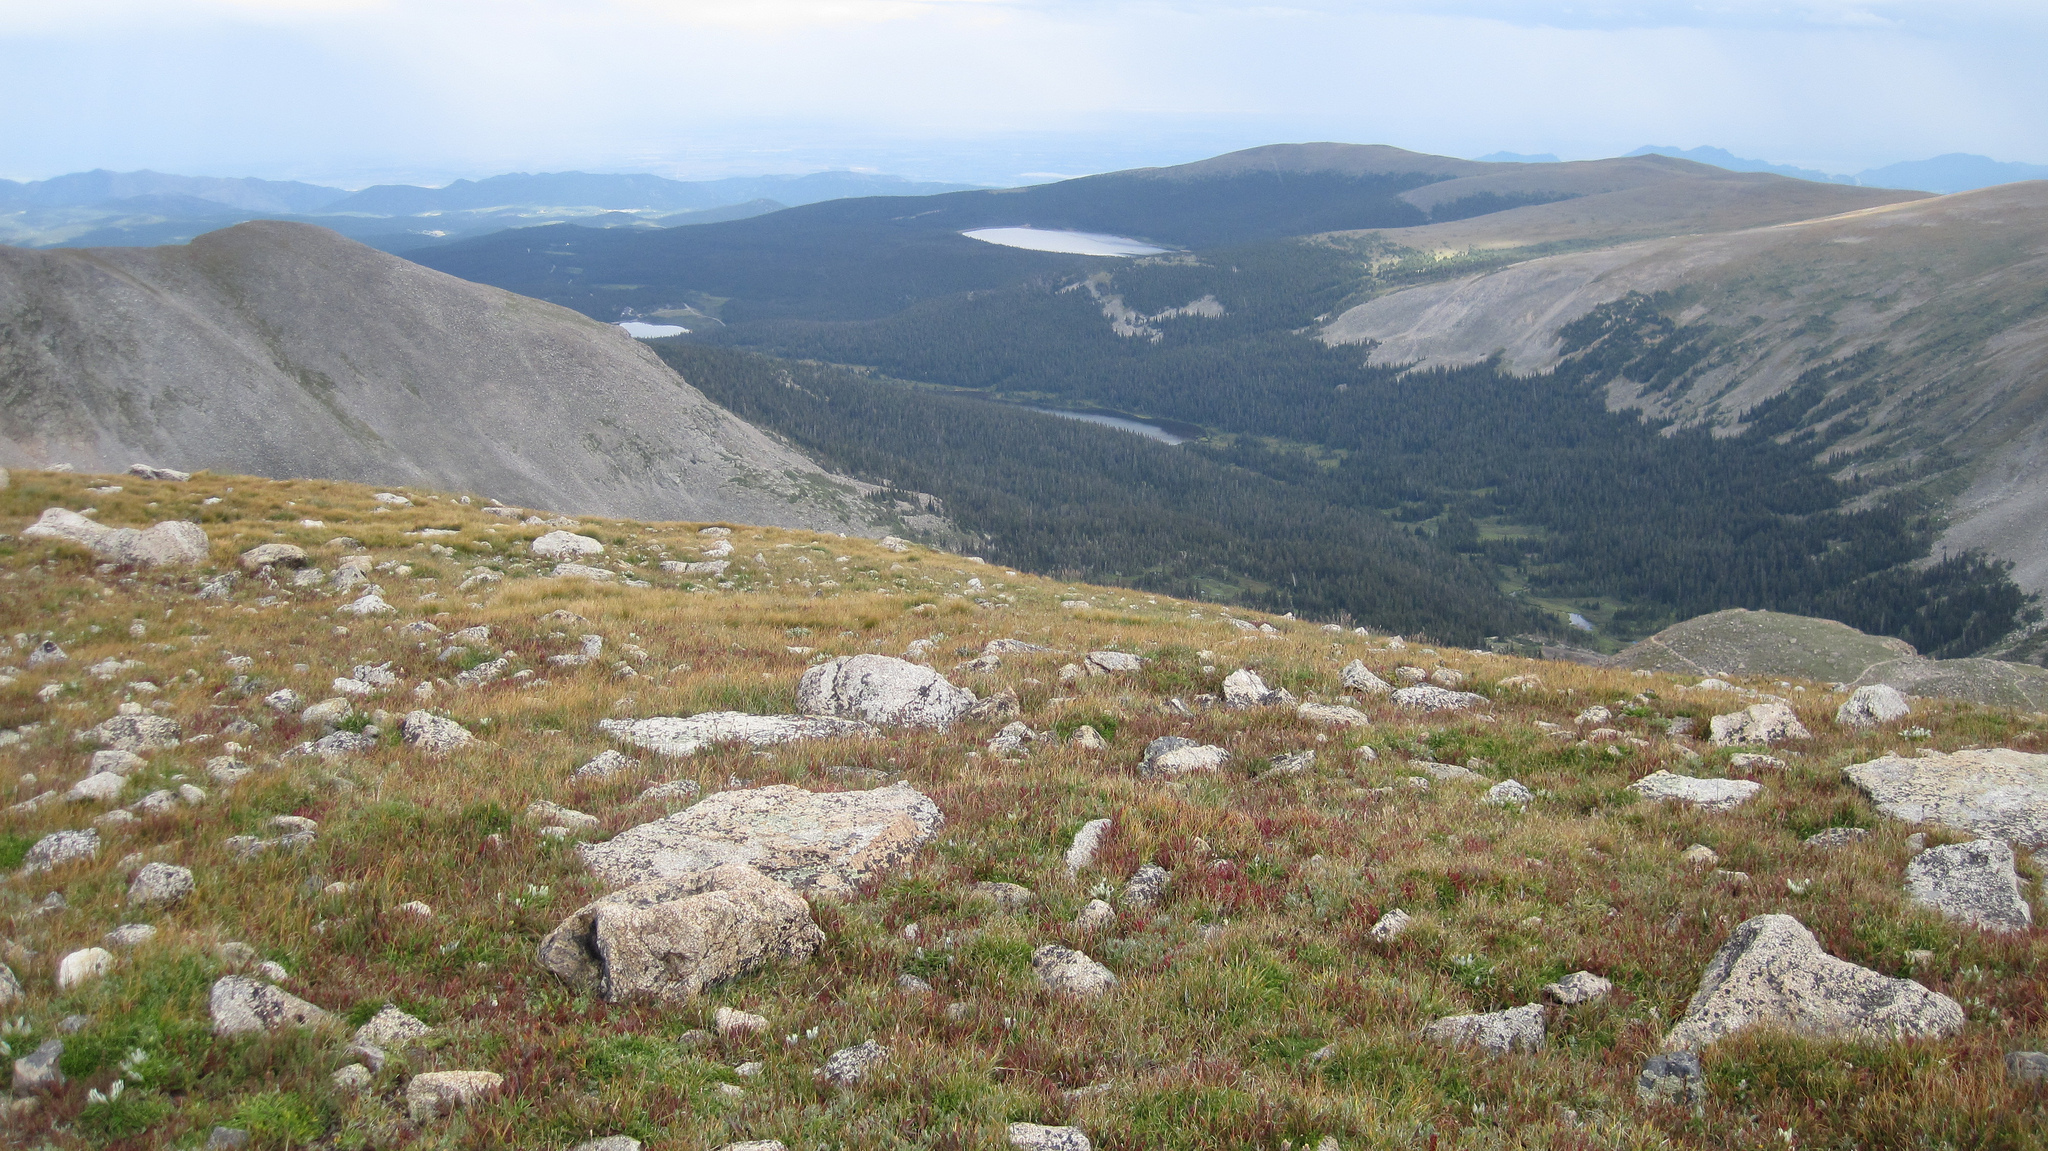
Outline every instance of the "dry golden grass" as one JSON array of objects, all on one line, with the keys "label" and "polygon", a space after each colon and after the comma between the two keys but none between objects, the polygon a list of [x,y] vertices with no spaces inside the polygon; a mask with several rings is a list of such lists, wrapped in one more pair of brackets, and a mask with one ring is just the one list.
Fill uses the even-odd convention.
[{"label": "dry golden grass", "polygon": [[[1667,735],[1665,720],[1736,709],[1739,698],[1656,677],[1491,656],[1271,619],[1273,637],[1240,631],[1207,605],[1042,579],[922,549],[892,554],[871,541],[732,525],[731,587],[658,569],[711,543],[693,525],[581,520],[647,588],[541,578],[524,546],[546,530],[426,492],[386,512],[358,485],[201,475],[189,483],[17,472],[1,503],[0,634],[62,643],[71,659],[0,684],[0,728],[38,725],[0,753],[10,803],[77,781],[89,749],[72,738],[130,701],[177,718],[193,740],[151,755],[124,798],[189,781],[210,792],[201,805],[107,829],[96,861],[5,882],[7,958],[28,991],[5,1040],[19,1056],[76,1013],[92,1020],[66,1039],[71,1084],[7,1128],[10,1145],[198,1146],[215,1123],[250,1127],[265,1146],[555,1148],[615,1132],[690,1151],[744,1138],[780,1138],[792,1148],[1002,1147],[1005,1122],[1077,1123],[1103,1148],[1468,1147],[2016,1147],[2041,1145],[2043,1096],[2006,1081],[2003,1052],[2044,1045],[2043,932],[1989,938],[1908,906],[1899,891],[1909,828],[1879,818],[1839,769],[1911,740],[1839,731],[1824,684],[1781,689],[1816,734],[1745,808],[1717,816],[1636,802],[1625,785],[1654,769],[1730,775],[1727,752]],[[523,809],[545,799],[599,816],[606,836],[670,810],[638,796],[654,780],[785,782],[825,791],[867,786],[834,766],[911,780],[946,812],[941,839],[855,900],[814,905],[829,942],[809,964],[755,972],[682,1007],[614,1007],[573,996],[532,960],[539,936],[598,890],[566,842],[543,838]],[[1698,1113],[1638,1105],[1633,1079],[1733,924],[1772,910],[1798,915],[1833,953],[1957,997],[1971,1021],[1954,1041],[1870,1045],[1745,1036],[1707,1052],[1715,1099]],[[1091,724],[1113,735],[1104,753],[1046,741],[1014,761],[987,752],[990,726],[703,753],[593,785],[569,783],[574,768],[610,746],[597,720],[713,710],[786,712],[812,659],[904,648],[939,635],[928,660],[944,672],[1001,636],[1060,648],[951,678],[979,693],[1015,688],[1035,730]],[[17,538],[47,506],[90,507],[114,526],[190,517],[207,526],[219,571],[259,542],[298,542],[327,570],[359,539],[395,616],[336,616],[342,597],[243,578],[229,599],[195,598],[210,572],[101,570],[80,548]],[[437,1026],[433,1041],[352,1097],[329,1084],[345,1042],[321,1032],[221,1041],[209,1034],[206,999],[222,940],[243,940],[291,971],[285,988],[356,1022],[391,1001]],[[1493,702],[1485,713],[1420,717],[1365,698],[1370,729],[1318,729],[1286,709],[1174,711],[1243,666],[1305,698],[1339,698],[1338,668],[1357,657],[1389,679],[1398,664],[1462,669]],[[437,761],[399,742],[387,715],[377,750],[334,763],[278,757],[312,733],[261,703],[281,686],[318,701],[357,664],[389,662],[402,683],[363,708],[440,708],[483,741]],[[1435,1016],[1530,1003],[1544,983],[1583,967],[1615,980],[1612,1000],[1555,1014],[1545,1053],[1493,1059],[1421,1043],[1416,1031]],[[474,1067],[508,1077],[492,1101],[424,1130],[404,1121],[403,1086],[410,1072]],[[1919,746],[2042,748],[2043,717],[1927,704]],[[1080,1005],[1047,997],[1030,976],[1029,952],[1047,941],[1079,946],[1118,974],[1115,993]],[[1076,910],[1148,860],[1175,870],[1168,899],[1091,937],[1070,926]],[[1138,778],[1144,744],[1170,733],[1228,745],[1237,758],[1225,774],[1170,783]],[[94,986],[58,994],[56,960],[128,920],[162,929]],[[1470,761],[1538,792],[1527,813],[1480,805],[1476,786],[1408,787],[1406,760]],[[124,913],[122,895],[136,856],[191,866],[198,893],[175,912]],[[55,803],[3,816],[0,863],[49,831],[89,826],[100,805]],[[222,843],[286,813],[320,821],[312,848],[237,862]],[[884,1074],[849,1092],[812,1082],[828,1052],[872,1037],[894,1051]],[[767,1015],[768,1035],[688,1049],[676,1040],[725,1004]],[[1584,745],[1543,732],[1597,702],[1645,746]],[[1061,685],[1057,669],[1079,653],[1113,647],[1147,656],[1144,672]],[[1097,865],[1069,881],[1060,856],[1083,821],[1107,816],[1116,826]],[[445,638],[406,635],[415,620],[492,629],[488,650],[444,662]],[[505,652],[529,677],[457,690],[455,672]],[[1021,882],[1038,897],[1015,912],[967,897],[977,880]],[[1738,887],[1679,861],[1689,843],[1706,843],[1751,881]],[[203,766],[232,739],[257,773],[221,787]],[[1873,829],[1861,846],[1820,853],[1799,839],[1837,823]],[[549,665],[588,632],[606,638],[604,657],[580,669]],[[1272,755],[1316,749],[1308,774],[1260,778]],[[1396,906],[1417,924],[1390,944],[1366,930]],[[480,565],[509,577],[472,597],[455,586]],[[121,1098],[92,1104],[137,1049]],[[896,990],[906,970],[936,986],[929,1000]],[[109,658],[140,662],[104,680],[87,670]],[[431,920],[394,910],[419,899]],[[52,890],[68,909],[37,913]]]}]

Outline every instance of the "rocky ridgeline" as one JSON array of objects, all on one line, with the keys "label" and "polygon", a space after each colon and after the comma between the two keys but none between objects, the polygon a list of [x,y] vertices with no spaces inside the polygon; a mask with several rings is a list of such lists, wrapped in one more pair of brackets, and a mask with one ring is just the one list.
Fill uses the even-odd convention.
[{"label": "rocky ridgeline", "polygon": [[[659,1114],[653,1146],[803,1147],[800,1099],[915,1097],[933,1067],[979,1079],[1014,1041],[1057,1047],[1063,1023],[1092,1037],[1041,1069],[999,1136],[1020,1149],[1139,1145],[1128,1102],[1196,1080],[1204,1041],[1178,1030],[1204,997],[1276,997],[1263,1024],[1308,1045],[1263,1091],[1350,1065],[1361,1043],[1449,1056],[1511,1079],[1609,1081],[1603,1109],[1682,1134],[1688,1108],[1752,1106],[1709,1090],[1716,1051],[1737,1035],[1943,1045],[1962,1064],[2002,1047],[1977,1090],[2025,1091],[2044,1074],[2037,1003],[2000,1025],[1978,954],[2020,970],[2038,960],[2033,853],[2048,843],[2048,754],[1960,745],[1937,730],[1962,718],[2036,747],[2041,720],[1910,698],[1890,687],[1677,680],[1440,649],[1401,638],[1038,580],[907,545],[714,526],[587,525],[430,495],[289,486],[295,539],[267,539],[282,496],[250,501],[222,479],[137,474],[120,485],[46,476],[42,490],[179,501],[195,517],[110,529],[80,510],[39,509],[1,550],[6,834],[15,845],[1,986],[17,1130],[120,1132],[219,1148],[281,1138],[282,1122],[222,1061],[267,1043],[320,1074],[278,1088],[318,1126],[397,1146],[434,1132],[463,1146],[525,1145],[530,1116],[577,1129],[580,1151],[641,1147],[615,1120],[565,1119],[567,1081],[611,1083]],[[1313,938],[1325,965],[1355,961],[1423,988],[1396,1026],[1326,1009],[1309,965],[1262,940]],[[1310,1128],[1321,1151],[1370,1141],[1328,1114]],[[1153,1057],[1123,1059],[1116,1020],[1155,1035]],[[1917,942],[1893,952],[1862,946],[1849,920]],[[1543,956],[1544,979],[1500,976],[1516,950]],[[189,1023],[176,1039],[131,1021],[152,1010]],[[1602,1029],[1636,1035],[1626,1053],[1583,1041]]]}]

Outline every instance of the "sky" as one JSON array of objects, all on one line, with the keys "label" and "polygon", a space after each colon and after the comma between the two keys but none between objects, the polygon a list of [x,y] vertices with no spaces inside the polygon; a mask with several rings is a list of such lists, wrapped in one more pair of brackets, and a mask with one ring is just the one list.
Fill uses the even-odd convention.
[{"label": "sky", "polygon": [[436,183],[509,171],[646,171],[683,179],[848,168],[959,182],[1009,184],[1197,158],[1273,141],[1336,140],[1471,157],[1502,150],[1582,159],[1621,154],[1641,145],[1720,146],[1740,155],[1842,173],[1955,151],[2048,164],[2048,4],[2040,0],[1753,0],[1548,3],[1478,0],[1245,3],[1222,0],[3,0],[0,16],[0,178],[32,179],[94,168],[307,180],[350,187],[386,182]]}]

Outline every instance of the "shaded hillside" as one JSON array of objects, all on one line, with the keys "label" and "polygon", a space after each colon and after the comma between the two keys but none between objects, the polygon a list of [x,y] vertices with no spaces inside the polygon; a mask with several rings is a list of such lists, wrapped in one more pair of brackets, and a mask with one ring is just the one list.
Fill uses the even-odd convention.
[{"label": "shaded hillside", "polygon": [[40,251],[0,248],[0,464],[67,463],[83,469],[119,470],[138,460],[166,467],[438,485],[557,511],[722,518],[864,531],[865,513],[852,488],[705,399],[623,331],[557,307],[435,273],[306,224],[247,223],[177,248]]}]

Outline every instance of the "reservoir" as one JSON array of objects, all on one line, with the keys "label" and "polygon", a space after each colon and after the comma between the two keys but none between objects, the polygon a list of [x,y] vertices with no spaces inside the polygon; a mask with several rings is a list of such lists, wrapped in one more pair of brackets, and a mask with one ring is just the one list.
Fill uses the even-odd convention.
[{"label": "reservoir", "polygon": [[1092,423],[1118,429],[1171,445],[1185,443],[1191,437],[1175,434],[1162,427],[1131,418],[1098,413],[1036,407],[1028,409],[1059,417]]},{"label": "reservoir", "polygon": [[966,237],[994,244],[1047,252],[1120,257],[1159,254],[1169,250],[1126,237],[1073,231],[1040,229],[1024,226],[977,229],[960,233]]}]

